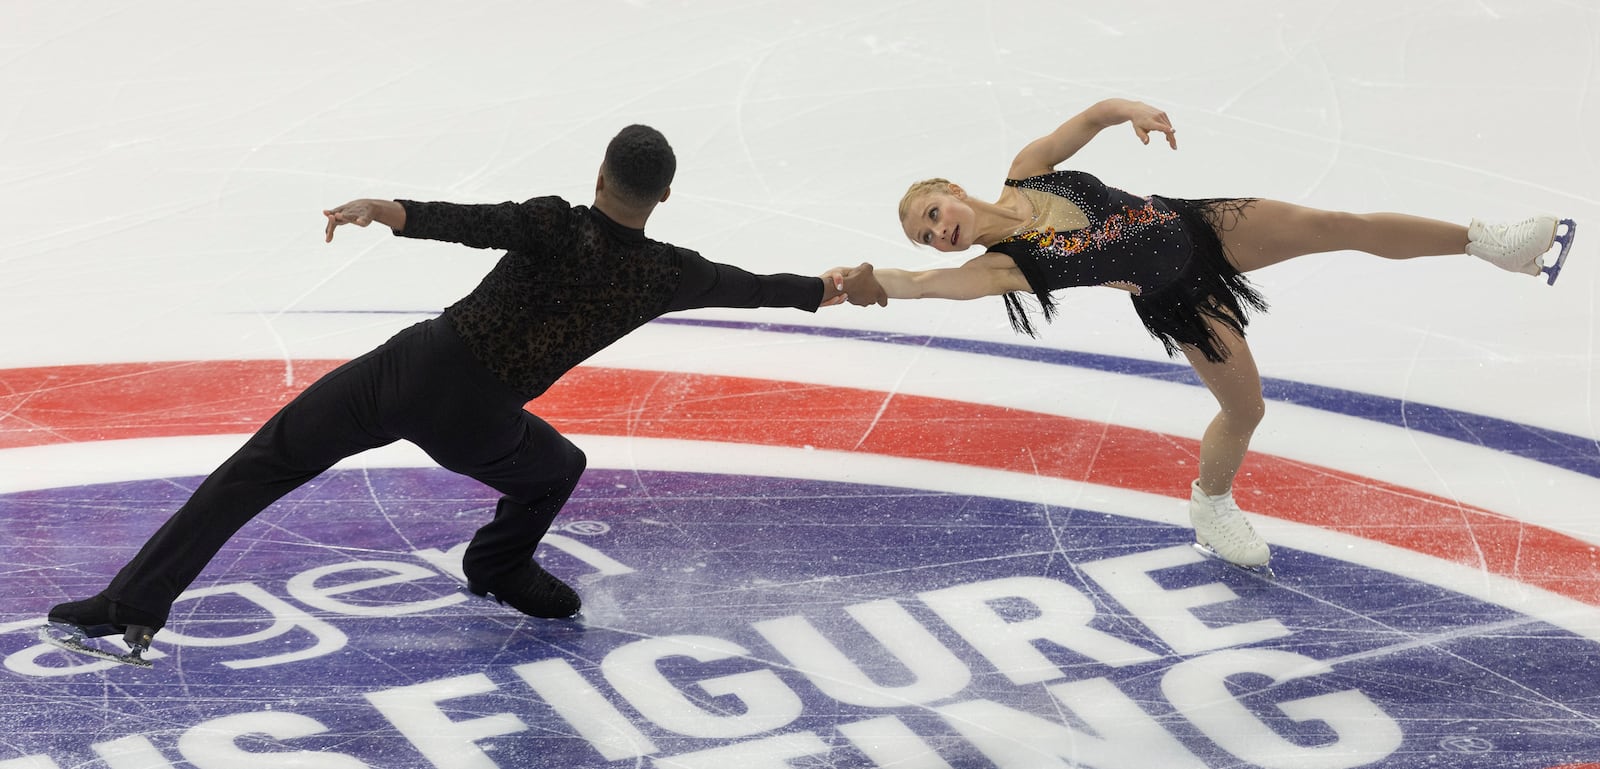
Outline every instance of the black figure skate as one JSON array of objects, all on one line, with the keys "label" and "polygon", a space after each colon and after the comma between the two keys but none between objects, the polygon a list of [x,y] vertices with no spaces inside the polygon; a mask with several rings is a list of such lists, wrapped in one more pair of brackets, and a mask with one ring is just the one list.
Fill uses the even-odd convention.
[{"label": "black figure skate", "polygon": [[[151,668],[153,663],[143,657],[149,649],[153,636],[162,625],[161,621],[138,610],[120,606],[102,595],[87,600],[60,604],[50,610],[48,624],[38,630],[40,639],[67,651],[138,667]],[[129,651],[121,653],[90,644],[88,639],[120,634]]]}]

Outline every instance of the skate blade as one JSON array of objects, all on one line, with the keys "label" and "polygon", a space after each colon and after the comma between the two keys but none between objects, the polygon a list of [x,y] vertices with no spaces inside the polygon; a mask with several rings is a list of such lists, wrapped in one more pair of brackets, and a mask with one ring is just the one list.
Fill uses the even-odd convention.
[{"label": "skate blade", "polygon": [[1575,234],[1575,221],[1571,219],[1561,219],[1558,226],[1565,225],[1565,231],[1555,237],[1554,241],[1562,245],[1554,264],[1541,267],[1541,272],[1547,275],[1547,285],[1553,285],[1556,280],[1569,253]]},{"label": "skate blade", "polygon": [[498,605],[513,609],[523,616],[535,619],[548,619],[560,621],[575,620],[581,620],[583,616],[581,609],[569,615],[561,617],[544,617],[522,613],[514,608],[491,590],[481,590],[475,586],[470,585],[466,588],[468,593],[478,598],[492,601]]},{"label": "skate blade", "polygon": [[87,656],[140,668],[153,668],[153,663],[142,656],[147,649],[145,646],[135,645],[127,652],[121,654],[88,644],[86,632],[76,626],[55,622],[51,622],[39,629],[38,635],[41,640],[63,650]]},{"label": "skate blade", "polygon": [[1205,556],[1223,563],[1231,567],[1255,576],[1260,576],[1275,580],[1276,576],[1269,563],[1253,566],[1235,563],[1226,559],[1210,547],[1194,541],[1190,546]]}]

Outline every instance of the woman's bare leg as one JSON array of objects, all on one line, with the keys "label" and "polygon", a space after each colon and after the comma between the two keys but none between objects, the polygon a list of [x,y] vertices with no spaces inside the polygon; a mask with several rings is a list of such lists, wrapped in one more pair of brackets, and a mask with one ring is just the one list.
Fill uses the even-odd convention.
[{"label": "woman's bare leg", "polygon": [[1219,403],[1220,409],[1205,431],[1201,441],[1199,479],[1200,489],[1210,495],[1220,495],[1230,491],[1234,479],[1245,457],[1254,432],[1264,416],[1265,408],[1259,371],[1245,339],[1226,325],[1213,321],[1212,326],[1228,351],[1228,359],[1220,363],[1208,361],[1198,349],[1185,347],[1184,352],[1197,374]]},{"label": "woman's bare leg", "polygon": [[1243,337],[1221,323],[1211,320],[1211,326],[1229,351],[1227,361],[1219,363],[1208,361],[1197,349],[1185,348],[1186,355],[1202,380],[1218,401],[1220,409],[1207,428],[1201,441],[1199,475],[1191,487],[1189,513],[1197,545],[1225,561],[1247,568],[1267,568],[1271,555],[1270,547],[1254,530],[1232,497],[1232,483],[1247,453],[1252,435],[1264,415],[1264,403],[1257,367]]},{"label": "woman's bare leg", "polygon": [[1427,218],[1395,213],[1357,214],[1317,209],[1263,198],[1250,203],[1237,215],[1227,215],[1218,230],[1227,254],[1241,272],[1247,272],[1307,254],[1347,250],[1363,252],[1390,259],[1406,259],[1424,256],[1465,254],[1468,239],[1466,226]]}]

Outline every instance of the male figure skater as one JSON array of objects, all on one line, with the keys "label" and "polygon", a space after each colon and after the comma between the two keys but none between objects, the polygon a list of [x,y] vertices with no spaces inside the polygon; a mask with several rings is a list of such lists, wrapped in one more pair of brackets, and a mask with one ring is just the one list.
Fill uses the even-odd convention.
[{"label": "male figure skater", "polygon": [[[438,316],[403,330],[384,344],[322,376],[277,413],[209,477],[97,596],[52,607],[44,639],[73,650],[142,666],[149,643],[166,622],[172,605],[235,532],[267,506],[350,455],[404,439],[416,444],[441,466],[483,482],[501,494],[493,519],[477,530],[464,553],[463,566],[469,589],[535,617],[562,618],[576,614],[582,603],[574,590],[532,561],[532,554],[586,469],[584,453],[524,406],[577,364],[663,313],[702,307],[790,307],[809,311],[845,300],[840,272],[818,278],[787,274],[759,275],[707,260],[694,251],[646,238],[643,227],[657,205],[669,198],[676,157],[662,133],[643,125],[624,128],[609,144],[599,172],[592,206],[572,205],[555,196],[491,205],[361,199],[325,211],[327,241],[341,225],[385,224],[397,235],[507,251],[476,288]],[[84,639],[121,633],[131,652],[119,656],[86,644]]]}]

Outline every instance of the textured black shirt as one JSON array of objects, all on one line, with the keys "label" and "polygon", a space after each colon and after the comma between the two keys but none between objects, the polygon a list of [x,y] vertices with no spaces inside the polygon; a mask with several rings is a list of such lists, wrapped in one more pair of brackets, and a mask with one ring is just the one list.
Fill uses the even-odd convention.
[{"label": "textured black shirt", "polygon": [[815,312],[821,302],[823,287],[821,279],[790,274],[757,275],[733,266],[712,262],[691,250],[647,238],[642,230],[622,226],[592,207],[572,205],[552,195],[522,202],[477,205],[401,200],[407,220],[399,236],[452,242],[478,248],[503,249],[507,252],[472,292],[443,311],[475,357],[498,377],[532,400],[570,369],[642,325],[667,312],[704,307],[789,307]]}]

